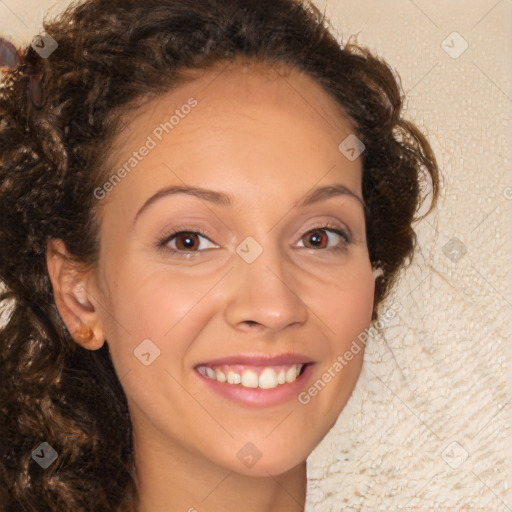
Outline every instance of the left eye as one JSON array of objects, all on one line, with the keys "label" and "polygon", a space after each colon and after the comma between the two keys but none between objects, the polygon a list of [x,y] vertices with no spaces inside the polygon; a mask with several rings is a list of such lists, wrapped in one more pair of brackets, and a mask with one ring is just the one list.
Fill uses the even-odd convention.
[{"label": "left eye", "polygon": [[[313,240],[312,247],[306,247],[309,248],[319,248],[318,245],[321,245],[323,241],[329,242],[330,237],[324,234],[328,232],[334,234],[334,239],[338,238],[338,243],[334,245],[333,250],[340,250],[350,243],[349,239],[345,232],[341,230],[328,228],[326,227],[322,227],[320,228],[316,228],[307,232],[301,239],[308,237]],[[326,247],[320,247],[321,249]]]}]

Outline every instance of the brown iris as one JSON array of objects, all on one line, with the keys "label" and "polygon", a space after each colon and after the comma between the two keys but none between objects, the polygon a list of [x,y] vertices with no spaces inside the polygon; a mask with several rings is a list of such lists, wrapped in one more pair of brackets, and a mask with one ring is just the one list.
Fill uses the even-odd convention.
[{"label": "brown iris", "polygon": [[[198,240],[197,239],[197,235],[192,232],[181,232],[176,235],[176,244],[177,250],[190,250],[197,249],[199,244],[199,240],[194,246],[194,239]],[[186,246],[182,247],[178,243],[179,239],[185,240]]]},{"label": "brown iris", "polygon": [[[311,238],[317,241],[313,242],[313,247],[317,248],[318,246],[318,240],[321,239],[325,240],[326,244],[328,242],[328,238],[327,235],[323,229],[317,229],[310,231],[307,236],[307,238]],[[324,248],[323,246],[320,248]]]}]

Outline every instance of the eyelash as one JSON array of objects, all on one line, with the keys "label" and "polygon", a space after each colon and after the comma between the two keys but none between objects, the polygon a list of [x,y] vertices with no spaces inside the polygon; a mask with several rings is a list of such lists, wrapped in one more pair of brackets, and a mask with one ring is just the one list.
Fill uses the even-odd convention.
[{"label": "eyelash", "polygon": [[[196,234],[206,238],[212,243],[211,236],[208,232],[189,225],[184,225],[177,228],[170,233],[163,236],[157,242],[157,248],[188,258],[192,256],[192,258],[204,251],[191,251],[189,252],[177,250],[167,246],[168,243],[179,234],[187,233]],[[337,246],[330,249],[322,249],[325,250],[330,250],[336,253],[342,253],[346,252],[347,248],[352,242],[352,241],[346,232],[333,225],[321,223],[312,227],[305,232],[301,239],[312,231],[321,230],[332,232],[340,236],[344,240]]]}]

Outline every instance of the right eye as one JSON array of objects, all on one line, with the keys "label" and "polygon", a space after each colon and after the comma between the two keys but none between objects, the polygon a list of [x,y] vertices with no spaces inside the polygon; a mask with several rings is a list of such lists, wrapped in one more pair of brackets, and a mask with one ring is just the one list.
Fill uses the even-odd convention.
[{"label": "right eye", "polygon": [[[172,252],[188,257],[195,253],[202,252],[203,248],[199,250],[202,245],[200,238],[204,239],[211,243],[214,247],[218,247],[208,238],[207,234],[201,231],[184,228],[180,228],[164,236],[159,242],[159,246]],[[174,247],[170,245],[174,243]]]}]

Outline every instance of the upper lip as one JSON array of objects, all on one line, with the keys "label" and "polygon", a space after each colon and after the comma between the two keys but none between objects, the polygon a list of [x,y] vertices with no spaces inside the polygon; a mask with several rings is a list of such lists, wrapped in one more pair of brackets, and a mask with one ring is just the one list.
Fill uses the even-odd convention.
[{"label": "upper lip", "polygon": [[288,352],[273,356],[268,354],[242,354],[224,357],[206,361],[195,366],[208,366],[233,365],[275,366],[293,364],[305,364],[313,362],[310,357],[302,354]]}]

